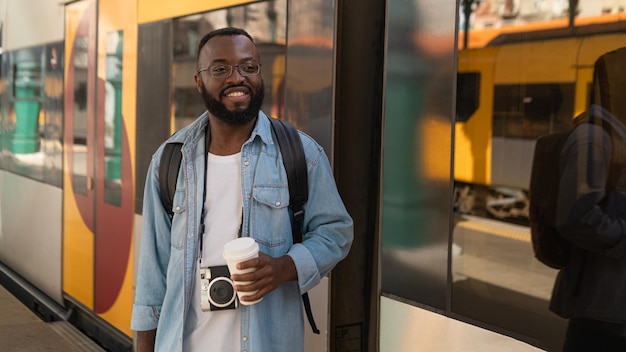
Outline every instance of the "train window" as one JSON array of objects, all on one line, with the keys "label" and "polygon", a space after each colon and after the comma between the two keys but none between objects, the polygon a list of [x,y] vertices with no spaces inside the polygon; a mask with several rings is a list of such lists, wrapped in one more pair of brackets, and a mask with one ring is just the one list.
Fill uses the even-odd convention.
[{"label": "train window", "polygon": [[71,171],[73,188],[75,193],[86,195],[88,190],[88,140],[88,125],[89,115],[94,112],[88,111],[89,101],[88,80],[89,82],[91,72],[90,68],[89,41],[89,37],[85,35],[81,35],[75,37],[73,51],[73,82],[69,82],[75,89],[70,93],[73,97],[72,111],[73,117],[72,139],[73,143],[69,152],[72,156]]},{"label": "train window", "polygon": [[457,92],[456,115],[456,120],[465,122],[474,114],[478,107],[479,102],[480,84],[480,72],[469,72],[467,73],[459,73],[457,76]]},{"label": "train window", "polygon": [[104,101],[104,174],[105,178],[104,183],[104,198],[107,203],[115,205],[121,205],[122,171],[122,157],[121,153],[122,135],[122,105],[123,87],[122,83],[123,69],[123,59],[122,54],[123,50],[123,30],[108,33],[106,40],[107,49],[106,62],[106,75]]},{"label": "train window", "polygon": [[63,43],[55,43],[46,46],[44,86],[44,123],[42,145],[42,149],[44,153],[44,181],[57,186],[62,186],[63,157],[62,139],[63,137],[63,103],[64,97],[63,88],[64,66],[64,47]]},{"label": "train window", "polygon": [[62,44],[50,44],[3,53],[2,58],[3,83],[2,88],[2,129],[0,133],[2,150],[2,168],[48,183],[60,186],[62,182],[61,177],[61,155],[62,151],[60,135],[62,119],[63,80],[63,65],[57,61],[53,67],[49,62],[53,54],[63,49]]},{"label": "train window", "polygon": [[566,130],[571,124],[574,108],[574,84],[558,83],[549,84],[498,85],[494,86],[493,120],[493,137],[535,139],[540,136],[560,131]]}]

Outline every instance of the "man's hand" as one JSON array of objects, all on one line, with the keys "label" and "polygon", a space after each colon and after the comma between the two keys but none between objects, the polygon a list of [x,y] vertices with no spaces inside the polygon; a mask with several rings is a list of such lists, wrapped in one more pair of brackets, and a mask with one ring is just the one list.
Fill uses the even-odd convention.
[{"label": "man's hand", "polygon": [[263,253],[259,252],[259,257],[238,264],[238,269],[256,268],[256,270],[250,273],[240,274],[231,274],[232,281],[247,282],[252,282],[251,284],[243,285],[239,285],[235,282],[235,291],[248,292],[259,290],[254,294],[242,297],[242,301],[254,301],[261,298],[278,287],[281,283],[297,279],[297,272],[295,266],[291,257],[286,255],[279,258],[273,258]]}]

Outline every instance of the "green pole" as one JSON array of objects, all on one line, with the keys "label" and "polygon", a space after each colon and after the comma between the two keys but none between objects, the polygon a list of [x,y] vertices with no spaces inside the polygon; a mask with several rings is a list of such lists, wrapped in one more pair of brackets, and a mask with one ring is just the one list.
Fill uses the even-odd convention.
[{"label": "green pole", "polygon": [[38,136],[38,124],[40,108],[41,80],[41,67],[39,62],[30,51],[22,51],[16,55],[16,69],[14,87],[14,106],[16,118],[16,122],[15,131],[11,140],[11,151],[16,154],[21,154],[34,153],[39,151],[40,142]]},{"label": "green pole", "polygon": [[424,96],[431,73],[427,64],[422,61],[411,41],[411,34],[415,30],[416,22],[414,11],[410,11],[398,2],[393,2],[394,6],[390,3],[389,12],[390,23],[389,30],[386,74],[384,129],[383,197],[382,240],[384,248],[398,248],[407,249],[419,247],[430,242],[432,222],[437,217],[430,211],[431,193],[428,182],[424,180],[424,166],[420,162],[420,148],[422,141],[418,140],[423,131]]}]

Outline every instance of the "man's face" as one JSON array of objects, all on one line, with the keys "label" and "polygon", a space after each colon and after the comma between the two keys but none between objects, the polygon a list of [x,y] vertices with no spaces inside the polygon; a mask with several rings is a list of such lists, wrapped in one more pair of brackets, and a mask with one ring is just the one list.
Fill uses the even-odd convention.
[{"label": "man's face", "polygon": [[201,50],[198,65],[200,69],[207,67],[209,68],[198,73],[195,77],[198,89],[210,114],[225,123],[232,125],[243,125],[253,120],[257,117],[264,98],[264,84],[260,74],[248,76],[241,75],[237,68],[233,67],[230,77],[220,78],[211,77],[211,67],[222,65],[237,65],[247,63],[260,63],[257,51],[253,43],[246,37],[242,35],[234,36],[218,36],[210,39]]}]

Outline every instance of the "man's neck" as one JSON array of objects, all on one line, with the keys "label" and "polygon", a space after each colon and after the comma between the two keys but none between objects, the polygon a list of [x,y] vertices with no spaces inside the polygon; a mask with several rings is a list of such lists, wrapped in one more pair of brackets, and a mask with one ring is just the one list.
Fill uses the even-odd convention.
[{"label": "man's neck", "polygon": [[210,139],[209,152],[215,155],[230,155],[238,153],[245,142],[249,138],[256,123],[256,119],[253,120],[244,125],[235,125],[227,124],[214,117],[210,116],[209,121],[211,134]]}]

